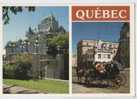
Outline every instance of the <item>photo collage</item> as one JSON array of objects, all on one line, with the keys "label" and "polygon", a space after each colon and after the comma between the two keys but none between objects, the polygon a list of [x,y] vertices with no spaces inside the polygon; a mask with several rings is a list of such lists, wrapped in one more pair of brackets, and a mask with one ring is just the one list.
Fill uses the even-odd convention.
[{"label": "photo collage", "polygon": [[94,4],[90,4],[61,5],[54,6],[42,5],[32,5],[26,5],[19,6],[13,5],[4,5],[1,7],[2,13],[2,33],[2,78],[2,90],[1,94],[39,94],[80,95],[87,95],[91,96],[98,95],[123,95],[135,96],[135,50],[134,13],[134,5],[130,4],[122,4],[118,5],[114,4],[104,4],[100,5]]}]

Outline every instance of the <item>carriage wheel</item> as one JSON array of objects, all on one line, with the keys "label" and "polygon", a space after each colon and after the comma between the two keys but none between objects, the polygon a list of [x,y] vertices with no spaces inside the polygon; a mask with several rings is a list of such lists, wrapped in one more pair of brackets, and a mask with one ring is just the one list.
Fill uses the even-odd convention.
[{"label": "carriage wheel", "polygon": [[117,89],[118,88],[122,85],[122,86],[126,84],[126,76],[125,75],[121,73],[121,74],[118,75],[114,80],[114,85]]},{"label": "carriage wheel", "polygon": [[124,86],[125,85],[127,80],[126,76],[122,73],[120,74],[115,78],[119,78],[117,79],[120,80],[120,85]]}]

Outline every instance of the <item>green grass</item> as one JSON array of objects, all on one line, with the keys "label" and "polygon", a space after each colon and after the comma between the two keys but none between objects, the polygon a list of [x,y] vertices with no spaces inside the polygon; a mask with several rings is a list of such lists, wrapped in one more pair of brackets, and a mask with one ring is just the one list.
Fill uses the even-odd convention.
[{"label": "green grass", "polygon": [[48,93],[68,93],[69,88],[68,87],[68,82],[61,81],[51,80],[22,80],[8,79],[4,79],[4,84],[9,85],[15,85],[30,89],[36,90],[41,92]]}]

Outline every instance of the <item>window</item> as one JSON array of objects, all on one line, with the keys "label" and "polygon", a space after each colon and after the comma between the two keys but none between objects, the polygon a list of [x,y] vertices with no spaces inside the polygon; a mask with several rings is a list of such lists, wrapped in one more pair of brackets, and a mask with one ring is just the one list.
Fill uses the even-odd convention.
[{"label": "window", "polygon": [[101,59],[101,54],[98,54],[98,58]]},{"label": "window", "polygon": [[92,54],[89,54],[89,59],[92,59]]},{"label": "window", "polygon": [[108,55],[104,54],[104,58],[108,58],[106,56]]},{"label": "window", "polygon": [[87,45],[88,47],[88,42]]},{"label": "window", "polygon": [[112,45],[109,45],[110,50],[112,47]]},{"label": "window", "polygon": [[108,55],[108,59],[110,59],[111,58],[109,53]]}]

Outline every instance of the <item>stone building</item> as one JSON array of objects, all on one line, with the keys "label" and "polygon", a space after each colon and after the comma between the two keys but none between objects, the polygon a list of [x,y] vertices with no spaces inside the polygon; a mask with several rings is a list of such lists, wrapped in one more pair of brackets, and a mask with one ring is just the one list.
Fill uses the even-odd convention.
[{"label": "stone building", "polygon": [[112,61],[117,52],[118,46],[119,44],[117,43],[105,41],[99,40],[82,40],[78,43],[77,48],[77,62],[78,66],[83,66],[87,64],[90,64],[90,62],[108,62]]},{"label": "stone building", "polygon": [[[31,55],[32,55],[33,60],[32,63],[32,72],[34,76],[39,76],[39,78],[51,78],[62,79],[66,79],[65,73],[69,70],[67,69],[66,71],[65,67],[64,58],[62,54],[59,53],[58,52],[56,56],[51,56],[53,55],[48,54],[49,47],[48,46],[48,40],[46,40],[50,37],[56,36],[60,33],[66,33],[66,30],[61,26],[59,26],[59,24],[55,17],[52,15],[49,16],[44,18],[43,18],[37,28],[33,30],[30,27],[26,34],[26,38],[25,40],[21,40],[21,39],[17,41],[10,41],[6,44],[5,48],[6,52],[6,54],[4,57],[4,62],[5,64],[14,63],[16,59],[16,55],[20,53],[28,53]],[[60,50],[62,49],[58,49],[58,51]],[[68,67],[68,64],[67,65]]]},{"label": "stone building", "polygon": [[73,55],[72,58],[72,65],[73,67],[77,67],[77,55]]}]

